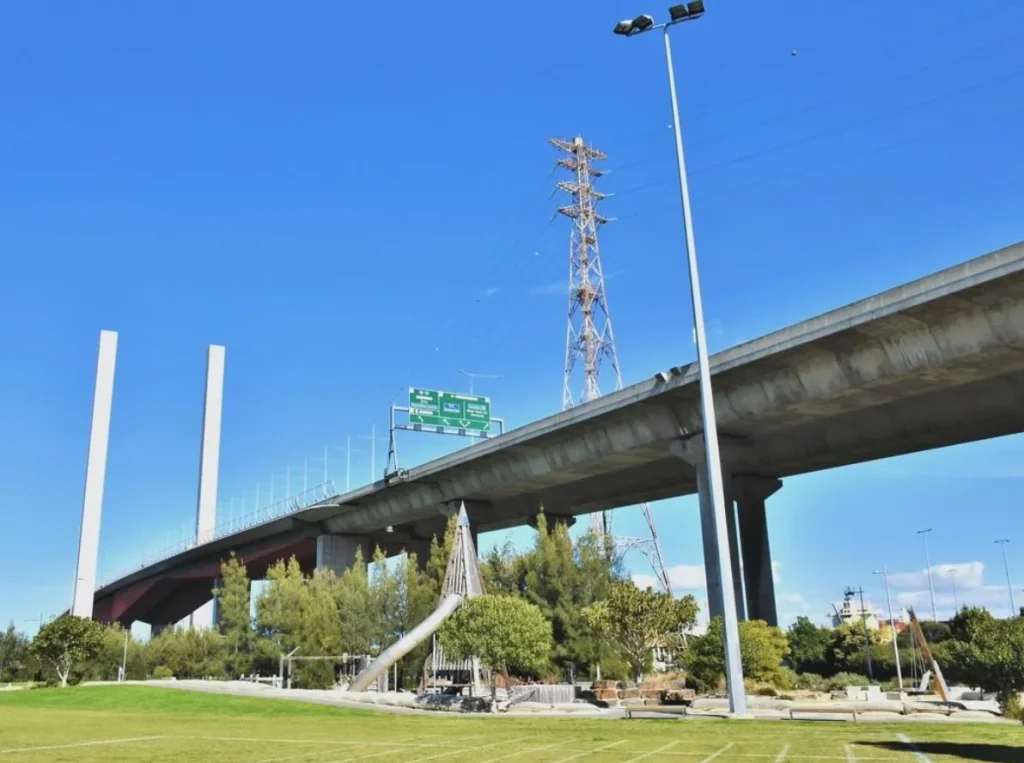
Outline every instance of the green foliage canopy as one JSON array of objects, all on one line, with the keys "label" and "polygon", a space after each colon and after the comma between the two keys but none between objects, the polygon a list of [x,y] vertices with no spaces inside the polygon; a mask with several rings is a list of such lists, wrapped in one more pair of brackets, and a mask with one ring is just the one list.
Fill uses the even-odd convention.
[{"label": "green foliage canopy", "polygon": [[75,667],[93,658],[101,648],[103,641],[103,627],[91,620],[66,613],[46,623],[42,626],[32,642],[31,649],[43,662],[51,666],[56,672],[62,687],[66,687],[68,676]]},{"label": "green foliage canopy", "polygon": [[538,607],[518,597],[503,595],[483,595],[467,599],[448,620],[439,632],[439,640],[446,654],[460,660],[475,656],[495,671],[505,674],[512,668],[529,672],[539,670],[547,663],[552,644],[551,625]]},{"label": "green foliage canopy", "polygon": [[582,609],[583,618],[599,637],[608,640],[626,656],[634,680],[640,681],[654,646],[663,645],[673,649],[681,647],[681,635],[695,624],[698,607],[692,595],[676,599],[668,594],[654,591],[650,588],[640,589],[631,581],[621,581],[612,585],[606,598]]},{"label": "green foliage canopy", "polygon": [[[776,683],[784,680],[782,662],[789,652],[789,647],[786,634],[778,628],[756,620],[739,622],[741,661],[744,677],[757,682]],[[700,690],[714,689],[724,676],[725,668],[723,625],[720,616],[711,620],[706,634],[690,638],[682,660],[688,676]]]}]

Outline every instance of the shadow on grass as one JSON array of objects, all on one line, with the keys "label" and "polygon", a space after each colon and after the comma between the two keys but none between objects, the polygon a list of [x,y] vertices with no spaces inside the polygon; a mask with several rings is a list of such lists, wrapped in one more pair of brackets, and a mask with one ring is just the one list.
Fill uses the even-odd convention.
[{"label": "shadow on grass", "polygon": [[1024,759],[1024,746],[1016,746],[988,743],[963,743],[942,741],[928,742],[915,742],[911,745],[906,743],[893,741],[868,741],[859,743],[865,746],[873,746],[897,752],[915,751],[927,755],[947,756],[985,763],[1021,763]]}]

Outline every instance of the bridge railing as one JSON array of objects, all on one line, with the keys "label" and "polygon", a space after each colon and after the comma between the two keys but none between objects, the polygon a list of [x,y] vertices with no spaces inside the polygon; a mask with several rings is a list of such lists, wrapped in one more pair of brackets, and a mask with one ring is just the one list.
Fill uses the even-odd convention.
[{"label": "bridge railing", "polygon": [[225,521],[219,523],[210,531],[201,537],[193,536],[148,554],[135,564],[120,569],[113,573],[104,576],[101,587],[124,576],[195,547],[215,540],[280,518],[317,504],[337,494],[333,479],[320,484],[282,500],[264,506],[243,515],[232,517]]}]

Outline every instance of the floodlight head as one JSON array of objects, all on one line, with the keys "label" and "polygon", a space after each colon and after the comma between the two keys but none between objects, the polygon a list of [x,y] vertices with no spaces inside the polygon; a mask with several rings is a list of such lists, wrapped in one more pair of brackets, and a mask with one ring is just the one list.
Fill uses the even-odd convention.
[{"label": "floodlight head", "polygon": [[705,6],[703,0],[692,0],[685,5],[689,16],[693,17],[702,15],[705,11]]},{"label": "floodlight head", "polygon": [[673,22],[679,21],[686,18],[689,14],[686,4],[679,4],[672,6],[668,9],[670,17]]},{"label": "floodlight head", "polygon": [[633,22],[630,20],[622,20],[616,24],[613,30],[614,33],[620,35],[627,36],[631,34],[633,30]]},{"label": "floodlight head", "polygon": [[652,16],[645,14],[637,17],[631,21],[632,30],[636,32],[643,32],[650,28],[654,25],[654,20]]}]

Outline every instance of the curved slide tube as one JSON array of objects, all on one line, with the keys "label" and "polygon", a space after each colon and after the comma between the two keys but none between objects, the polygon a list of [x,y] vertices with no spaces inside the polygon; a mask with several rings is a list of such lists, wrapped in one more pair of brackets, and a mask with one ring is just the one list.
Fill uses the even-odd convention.
[{"label": "curved slide tube", "polygon": [[434,633],[443,623],[464,602],[464,596],[453,593],[444,597],[436,609],[418,625],[387,649],[375,660],[356,676],[348,690],[355,692],[364,691],[396,662]]}]

